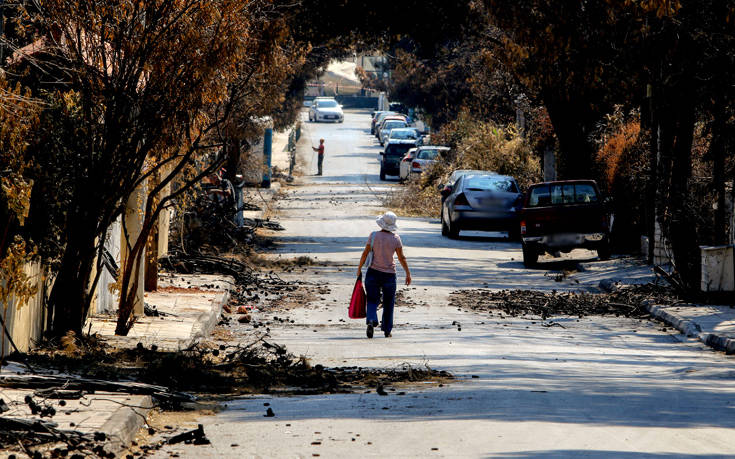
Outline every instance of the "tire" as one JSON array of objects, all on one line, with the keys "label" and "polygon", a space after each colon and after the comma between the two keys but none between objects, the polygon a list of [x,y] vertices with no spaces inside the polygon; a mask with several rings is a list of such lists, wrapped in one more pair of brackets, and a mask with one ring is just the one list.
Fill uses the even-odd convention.
[{"label": "tire", "polygon": [[534,249],[534,248],[524,244],[522,247],[523,255],[523,263],[526,268],[533,268],[537,266],[538,259],[539,255],[538,251]]},{"label": "tire", "polygon": [[609,260],[612,254],[611,245],[609,239],[606,239],[604,243],[600,246],[597,249],[597,253],[600,260],[603,261]]},{"label": "tire", "polygon": [[447,222],[447,236],[451,239],[457,239],[459,235],[460,229],[458,225],[456,224],[452,224],[451,219],[451,215],[449,219]]},{"label": "tire", "polygon": [[444,213],[442,208],[441,215],[441,235],[447,237],[449,234],[449,228],[444,218]]},{"label": "tire", "polygon": [[519,242],[522,240],[520,231],[520,227],[511,227],[513,228],[509,228],[508,232],[509,240],[513,242]]},{"label": "tire", "polygon": [[381,164],[380,173],[380,180],[384,181],[385,179],[386,181],[386,176],[384,167]]}]

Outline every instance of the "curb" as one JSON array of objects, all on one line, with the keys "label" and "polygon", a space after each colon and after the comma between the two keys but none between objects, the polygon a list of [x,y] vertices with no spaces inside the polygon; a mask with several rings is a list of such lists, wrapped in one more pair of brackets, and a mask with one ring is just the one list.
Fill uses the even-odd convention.
[{"label": "curb", "polygon": [[230,294],[229,290],[225,290],[221,295],[214,300],[209,312],[203,313],[198,317],[197,321],[192,330],[187,347],[193,345],[196,341],[204,339],[210,335],[219,321],[223,306],[229,301]]},{"label": "curb", "polygon": [[712,333],[702,332],[701,327],[694,321],[682,318],[666,310],[666,307],[661,305],[646,305],[645,308],[652,316],[675,328],[688,337],[695,337],[704,344],[717,350],[722,351],[729,355],[735,354],[735,339],[722,336]]},{"label": "curb", "polygon": [[103,425],[100,430],[106,434],[107,438],[105,445],[105,449],[112,452],[120,452],[129,446],[134,439],[138,431],[144,426],[148,412],[152,409],[153,405],[151,396],[143,396],[138,406],[134,407],[120,406]]}]

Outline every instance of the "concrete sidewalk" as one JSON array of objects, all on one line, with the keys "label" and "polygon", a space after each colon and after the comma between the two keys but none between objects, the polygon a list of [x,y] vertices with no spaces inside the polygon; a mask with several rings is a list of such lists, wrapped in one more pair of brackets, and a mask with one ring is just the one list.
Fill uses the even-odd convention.
[{"label": "concrete sidewalk", "polygon": [[160,274],[159,279],[159,290],[155,292],[146,292],[145,297],[146,304],[158,312],[160,316],[146,316],[139,318],[127,336],[115,336],[116,317],[99,315],[91,317],[85,329],[98,334],[109,344],[117,347],[128,348],[136,347],[140,343],[147,347],[154,345],[163,350],[174,351],[186,348],[209,335],[216,325],[224,305],[229,299],[229,287],[235,281],[228,276],[202,275]]},{"label": "concrete sidewalk", "polygon": [[[199,275],[160,274],[159,291],[146,293],[145,301],[148,306],[159,312],[160,316],[146,316],[137,320],[127,337],[122,337],[114,335],[116,316],[92,316],[84,328],[92,333],[96,333],[106,342],[114,347],[129,348],[135,347],[140,343],[149,348],[155,345],[158,349],[174,351],[188,347],[208,336],[217,324],[223,307],[229,299],[229,290],[234,280],[227,276]],[[0,387],[0,398],[8,404],[10,410],[2,414],[3,417],[24,420],[54,422],[61,431],[76,431],[83,434],[94,435],[102,432],[105,438],[104,445],[106,451],[116,453],[128,446],[138,432],[145,424],[147,413],[154,406],[150,396],[102,392],[88,393],[77,399],[59,400],[34,397],[34,389],[11,389]],[[53,406],[57,414],[50,419],[33,413],[25,400],[28,396],[45,406]],[[26,368],[16,364],[1,368],[3,374],[16,373],[28,373]],[[5,457],[5,451],[0,451],[0,457]],[[14,452],[18,458],[25,454]]]},{"label": "concrete sidewalk", "polygon": [[646,306],[652,316],[675,328],[687,336],[696,338],[705,344],[715,349],[725,352],[729,355],[735,354],[735,306],[697,305],[659,305],[651,304]]}]

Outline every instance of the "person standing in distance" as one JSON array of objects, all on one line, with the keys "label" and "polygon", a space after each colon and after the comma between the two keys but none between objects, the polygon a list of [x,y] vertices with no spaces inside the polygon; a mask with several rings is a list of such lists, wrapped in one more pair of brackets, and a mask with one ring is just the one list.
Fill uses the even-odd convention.
[{"label": "person standing in distance", "polygon": [[322,176],[322,170],[324,155],[324,140],[323,137],[320,141],[319,147],[312,147],[315,152],[318,152],[318,172],[316,175]]},{"label": "person standing in distance", "polygon": [[396,273],[394,255],[395,253],[405,272],[405,285],[411,285],[411,275],[403,250],[401,238],[395,233],[398,228],[396,223],[397,217],[393,212],[386,212],[385,214],[377,218],[376,223],[382,230],[371,233],[361,257],[358,269],[358,278],[361,274],[361,270],[371,251],[373,255],[366,274],[365,283],[367,302],[366,320],[367,324],[367,338],[373,338],[374,327],[378,325],[377,308],[382,292],[383,308],[381,328],[385,336],[390,338],[393,325],[393,316],[396,287]]}]

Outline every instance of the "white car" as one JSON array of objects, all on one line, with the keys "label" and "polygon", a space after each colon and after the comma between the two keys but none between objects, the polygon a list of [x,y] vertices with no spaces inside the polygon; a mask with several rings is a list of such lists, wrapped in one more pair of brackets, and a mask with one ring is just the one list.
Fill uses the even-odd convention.
[{"label": "white car", "polygon": [[341,105],[339,105],[335,99],[317,98],[313,102],[309,110],[309,121],[317,122],[322,121],[331,121],[341,123],[344,121],[344,116]]},{"label": "white car", "polygon": [[416,154],[414,158],[411,162],[410,175],[419,174],[431,165],[438,162],[441,154],[449,151],[450,147],[436,146],[422,146],[417,148]]},{"label": "white car", "polygon": [[412,161],[415,157],[416,152],[418,148],[411,148],[402,159],[399,168],[399,182],[403,182],[409,179],[411,169],[411,165]]},{"label": "white car", "polygon": [[379,137],[380,145],[383,146],[387,140],[390,135],[391,130],[397,128],[404,128],[408,127],[408,123],[404,121],[398,120],[389,120],[384,121],[382,128],[379,133]]}]

